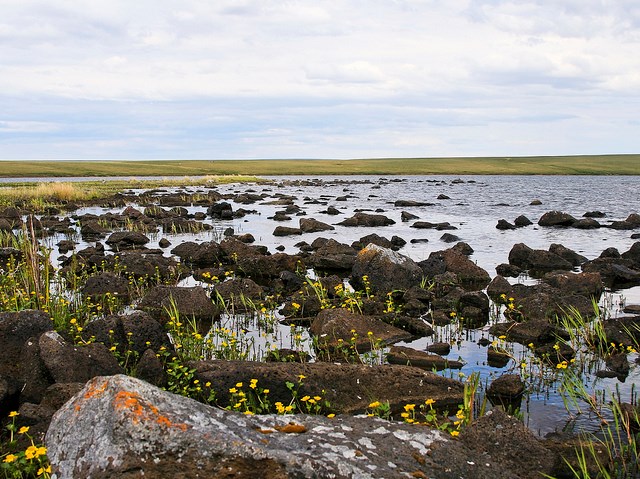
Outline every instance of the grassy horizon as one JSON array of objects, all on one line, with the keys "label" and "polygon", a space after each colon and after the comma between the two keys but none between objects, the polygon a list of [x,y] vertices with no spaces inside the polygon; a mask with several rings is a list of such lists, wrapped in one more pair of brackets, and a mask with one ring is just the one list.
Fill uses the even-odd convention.
[{"label": "grassy horizon", "polygon": [[618,154],[612,155],[536,156],[510,157],[453,157],[431,158],[391,158],[338,160],[314,159],[284,160],[104,160],[0,160],[0,177],[20,178],[25,177],[70,177],[147,176],[162,177],[220,175],[387,175],[436,175],[440,174],[465,175],[640,175],[640,154]]}]

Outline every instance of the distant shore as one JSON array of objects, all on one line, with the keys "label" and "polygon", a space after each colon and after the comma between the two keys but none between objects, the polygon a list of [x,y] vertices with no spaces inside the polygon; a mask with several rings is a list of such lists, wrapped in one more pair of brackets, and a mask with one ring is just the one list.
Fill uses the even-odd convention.
[{"label": "distant shore", "polygon": [[622,155],[531,156],[527,157],[468,157],[357,159],[343,160],[306,159],[292,160],[115,160],[93,161],[63,160],[0,160],[0,177],[16,178],[39,177],[78,177],[147,176],[168,177],[217,175],[433,175],[640,175],[640,154]]}]

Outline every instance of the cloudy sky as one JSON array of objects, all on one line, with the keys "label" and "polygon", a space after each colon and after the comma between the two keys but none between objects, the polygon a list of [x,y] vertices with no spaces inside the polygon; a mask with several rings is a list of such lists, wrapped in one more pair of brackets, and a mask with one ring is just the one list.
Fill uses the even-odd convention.
[{"label": "cloudy sky", "polygon": [[0,0],[0,159],[70,158],[102,159],[113,158],[323,158],[640,153],[640,2],[634,0],[55,0]]}]

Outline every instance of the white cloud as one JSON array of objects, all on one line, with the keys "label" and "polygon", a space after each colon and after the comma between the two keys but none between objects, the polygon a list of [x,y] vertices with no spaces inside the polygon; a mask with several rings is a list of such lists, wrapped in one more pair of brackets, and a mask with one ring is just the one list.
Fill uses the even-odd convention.
[{"label": "white cloud", "polygon": [[[0,110],[3,114],[0,141],[3,156],[41,157],[52,151],[59,155],[151,156],[254,157],[369,156],[449,154],[543,154],[583,152],[589,138],[584,131],[605,130],[595,147],[613,152],[634,147],[636,139],[628,138],[640,84],[640,7],[630,0],[603,2],[596,0],[447,0],[360,0],[294,1],[260,0],[183,1],[151,0],[98,2],[26,0],[4,1],[0,21]],[[603,128],[597,120],[610,114],[617,128]],[[161,144],[154,133],[160,131],[165,139]],[[54,124],[55,131],[37,129]],[[15,125],[23,125],[19,139]],[[23,140],[24,135],[46,134]]]}]

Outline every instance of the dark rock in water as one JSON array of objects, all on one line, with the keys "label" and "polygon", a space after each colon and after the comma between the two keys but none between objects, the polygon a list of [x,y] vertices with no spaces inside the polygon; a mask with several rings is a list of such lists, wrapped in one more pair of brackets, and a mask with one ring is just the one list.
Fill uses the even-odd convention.
[{"label": "dark rock in water", "polygon": [[433,258],[440,259],[444,261],[446,271],[455,274],[461,283],[470,286],[478,286],[476,287],[486,286],[490,281],[490,277],[487,271],[478,266],[465,255],[456,250],[455,247],[443,251],[430,253],[429,259]]},{"label": "dark rock in water", "polygon": [[553,365],[555,365],[566,362],[567,363],[571,361],[575,356],[575,350],[567,344],[563,342],[557,342],[554,344],[549,343],[534,347],[534,351],[535,355]]},{"label": "dark rock in water", "polygon": [[213,304],[205,290],[201,286],[189,287],[165,286],[157,286],[150,289],[142,299],[138,305],[139,309],[147,312],[155,319],[164,324],[171,319],[171,315],[175,312],[184,320],[191,318],[198,322],[210,325],[220,316],[220,312],[217,306]]},{"label": "dark rock in water", "polygon": [[598,299],[604,290],[604,286],[601,277],[599,273],[571,273],[553,272],[544,276],[542,280],[560,291],[564,295],[577,294]]},{"label": "dark rock in water", "polygon": [[88,278],[85,284],[81,289],[82,295],[91,299],[95,302],[100,300],[109,295],[119,298],[125,302],[129,301],[129,279],[110,272],[103,272]]},{"label": "dark rock in water", "polygon": [[629,237],[632,239],[640,239],[640,233],[634,233]]},{"label": "dark rock in water", "polygon": [[620,353],[618,354],[613,354],[606,358],[605,363],[608,369],[615,373],[618,378],[625,378],[629,375],[630,367],[626,354]]},{"label": "dark rock in water", "polygon": [[212,217],[216,219],[228,220],[233,218],[233,211],[232,207],[229,203],[225,202],[220,202],[212,205],[207,209],[207,214]]},{"label": "dark rock in water", "polygon": [[499,219],[495,229],[502,230],[512,230],[516,229],[516,226],[503,219]]},{"label": "dark rock in water", "polygon": [[280,222],[285,221],[289,221],[293,218],[285,213],[287,212],[282,211],[278,211],[274,214],[275,215],[267,218],[272,220]]},{"label": "dark rock in water", "polygon": [[252,234],[248,233],[244,233],[244,234],[235,235],[234,237],[239,241],[246,244],[251,244],[255,242],[255,238]]},{"label": "dark rock in water", "polygon": [[581,255],[570,249],[560,244],[554,243],[550,245],[549,250],[552,253],[557,255],[570,262],[574,266],[578,266],[584,263],[589,260],[585,256]]},{"label": "dark rock in water", "polygon": [[431,354],[411,348],[402,346],[392,346],[387,354],[387,359],[390,364],[397,364],[411,366],[429,370],[435,369],[439,371],[446,369],[460,369],[464,366],[462,362],[455,360],[450,360],[442,357],[437,354]]},{"label": "dark rock in water", "polygon": [[464,242],[460,242],[449,249],[453,251],[467,256],[473,255],[474,251],[473,249],[468,243]]},{"label": "dark rock in water", "polygon": [[415,238],[410,240],[410,243],[413,244],[427,243],[430,241],[426,238]]},{"label": "dark rock in water", "polygon": [[299,222],[300,230],[305,233],[310,233],[331,230],[335,230],[335,227],[312,218],[301,218]]},{"label": "dark rock in water", "polygon": [[610,257],[600,257],[593,260],[589,261],[582,265],[582,272],[599,273],[606,284],[613,287],[626,287],[640,284],[640,269],[637,269],[636,263],[629,259]]},{"label": "dark rock in water", "polygon": [[460,241],[460,239],[458,236],[448,233],[446,233],[441,236],[440,240],[446,243],[451,243]]},{"label": "dark rock in water", "polygon": [[439,200],[446,200],[450,199],[450,197],[444,194],[439,194],[437,198]]},{"label": "dark rock in water", "polygon": [[537,225],[544,226],[572,226],[576,222],[576,218],[575,218],[570,214],[555,210],[545,213],[539,220]]},{"label": "dark rock in water", "polygon": [[451,350],[451,345],[447,342],[436,342],[426,347],[426,350],[442,356],[445,356],[449,354]]},{"label": "dark rock in water", "polygon": [[82,237],[85,241],[89,241],[98,239],[106,237],[108,230],[100,225],[97,221],[90,221],[92,222],[83,223],[81,227],[80,232]]},{"label": "dark rock in water", "polygon": [[393,235],[391,239],[392,249],[397,249],[401,248],[406,245],[407,241],[402,238],[396,235]]},{"label": "dark rock in water", "polygon": [[415,215],[411,213],[404,211],[402,211],[401,214],[401,218],[402,222],[407,222],[414,219],[418,219],[418,216]]},{"label": "dark rock in water", "polygon": [[390,240],[384,237],[379,236],[378,234],[373,233],[362,237],[351,245],[355,249],[360,250],[370,244],[375,244],[381,247],[391,249],[395,249],[394,246]]},{"label": "dark rock in water", "polygon": [[487,397],[494,406],[499,405],[503,406],[505,410],[513,412],[520,407],[521,401],[525,390],[525,386],[519,374],[504,374],[492,381],[487,390]]},{"label": "dark rock in water", "polygon": [[536,199],[534,201],[533,199],[530,203],[531,206],[535,206],[542,205],[542,202],[540,200]]},{"label": "dark rock in water", "polygon": [[342,213],[336,208],[332,206],[329,206],[326,211],[322,212],[330,215],[338,215]]},{"label": "dark rock in water", "polygon": [[23,253],[19,249],[11,247],[4,247],[0,249],[0,267],[5,267],[12,262],[16,263],[20,261],[23,257]]},{"label": "dark rock in water", "polygon": [[627,314],[640,314],[640,305],[638,304],[628,304],[623,308],[623,312]]},{"label": "dark rock in water", "polygon": [[575,221],[572,226],[575,228],[580,229],[597,229],[601,227],[602,226],[599,222],[592,218],[584,218]]},{"label": "dark rock in water", "polygon": [[165,238],[161,238],[159,241],[159,247],[162,248],[166,248],[170,246],[171,246],[171,242],[167,239]]},{"label": "dark rock in water", "polygon": [[621,254],[621,256],[623,259],[632,261],[635,265],[635,266],[640,268],[640,242],[635,242],[630,248],[629,250]]},{"label": "dark rock in water", "polygon": [[633,316],[631,317],[624,317],[612,319],[604,322],[604,330],[607,343],[614,343],[618,345],[622,344],[624,347],[640,343],[640,316]]},{"label": "dark rock in water", "polygon": [[522,269],[514,265],[503,263],[496,266],[496,273],[501,276],[506,277],[511,277],[516,278],[522,273]]},{"label": "dark rock in water", "polygon": [[533,224],[530,219],[523,215],[519,215],[514,221],[514,225],[518,227],[523,227],[528,226]]},{"label": "dark rock in water", "polygon": [[110,268],[118,267],[126,271],[128,276],[132,276],[137,279],[148,280],[152,278],[168,281],[178,279],[186,275],[187,269],[172,258],[164,257],[161,250],[145,250],[143,251],[125,251],[120,253],[116,256],[110,256],[106,262]]},{"label": "dark rock in water", "polygon": [[355,263],[357,252],[353,247],[340,243],[333,239],[322,239],[325,241],[318,241],[317,238],[311,245],[315,250],[314,254],[307,259],[309,265],[323,271],[337,271],[350,273]]},{"label": "dark rock in water", "polygon": [[568,333],[561,328],[546,321],[541,319],[535,319],[518,323],[513,321],[505,323],[498,323],[492,326],[489,330],[491,334],[497,337],[505,335],[508,342],[517,342],[524,345],[531,345],[538,346],[544,344],[555,343],[558,337],[568,339]]},{"label": "dark rock in water", "polygon": [[395,224],[395,221],[383,215],[377,214],[369,214],[360,212],[345,220],[337,224],[343,226],[354,227],[358,226],[363,227],[373,227],[386,226]]},{"label": "dark rock in water", "polygon": [[225,253],[221,250],[220,245],[214,242],[204,242],[200,244],[193,242],[185,242],[178,245],[170,251],[171,253],[179,257],[184,263],[195,266],[201,267],[216,266],[221,263]]},{"label": "dark rock in water", "polygon": [[596,211],[590,211],[583,214],[583,217],[588,218],[602,218],[606,217],[606,214],[600,211]]},{"label": "dark rock in water", "polygon": [[617,248],[613,247],[609,247],[602,251],[600,255],[599,254],[599,258],[619,258],[621,257],[620,253]]},{"label": "dark rock in water", "polygon": [[480,327],[488,322],[490,313],[490,306],[489,299],[486,294],[480,291],[474,291],[472,292],[466,292],[461,295],[458,301],[458,309],[461,319],[466,326],[476,328]]},{"label": "dark rock in water", "polygon": [[372,349],[372,339],[379,341],[386,346],[401,341],[411,339],[411,334],[388,324],[377,318],[353,313],[345,309],[323,309],[311,324],[310,332],[317,342],[317,349],[322,351],[323,359],[331,360],[335,358],[342,359],[342,347],[355,341],[355,347],[359,353],[367,352]]},{"label": "dark rock in water", "polygon": [[433,204],[431,203],[422,202],[410,200],[397,200],[393,203],[395,207],[412,207],[429,206],[433,206]]},{"label": "dark rock in water", "polygon": [[570,270],[574,267],[570,262],[560,256],[549,251],[532,249],[522,243],[519,243],[514,245],[509,253],[509,263],[518,267],[536,272],[559,270]]},{"label": "dark rock in water", "polygon": [[508,352],[505,351],[494,346],[490,346],[487,350],[487,363],[490,367],[499,368],[504,368],[508,364],[511,359],[511,357]]},{"label": "dark rock in water", "polygon": [[405,290],[420,283],[423,272],[419,265],[411,259],[392,250],[378,246],[374,244],[370,244],[358,253],[352,270],[351,281],[354,287],[360,289],[365,288],[361,278],[367,275],[372,292],[377,295],[384,295],[393,290]]},{"label": "dark rock in water", "polygon": [[221,298],[234,310],[243,311],[249,311],[253,309],[252,303],[258,303],[263,298],[264,294],[263,288],[250,279],[245,278],[232,279],[216,284],[211,294],[212,299]]},{"label": "dark rock in water", "polygon": [[281,226],[277,226],[273,232],[272,234],[277,237],[297,235],[301,235],[302,233],[301,229],[297,228],[287,227]]}]

